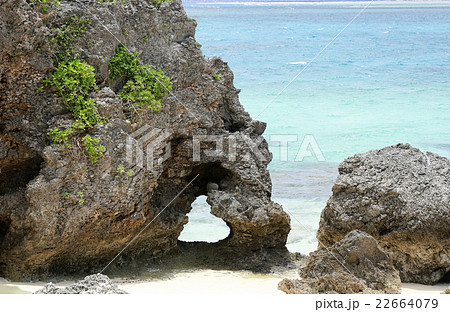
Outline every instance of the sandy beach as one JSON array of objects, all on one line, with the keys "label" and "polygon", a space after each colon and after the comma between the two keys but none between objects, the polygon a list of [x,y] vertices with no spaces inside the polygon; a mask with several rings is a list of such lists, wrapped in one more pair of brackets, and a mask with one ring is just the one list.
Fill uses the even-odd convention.
[{"label": "sandy beach", "polygon": [[[237,272],[229,271],[200,270],[191,272],[180,272],[170,279],[134,280],[113,279],[118,284],[120,288],[131,294],[284,294],[277,289],[278,282],[285,277],[296,278],[295,270],[282,275],[273,275],[257,274],[241,271]],[[22,283],[12,283],[4,279],[0,279],[0,293],[19,294],[29,294],[34,292],[45,285],[45,282]],[[404,283],[402,286],[402,294],[438,294],[444,291],[450,285],[446,284],[438,284],[433,286],[410,283]],[[73,281],[67,281],[55,284],[58,286],[66,286],[73,283]]]}]

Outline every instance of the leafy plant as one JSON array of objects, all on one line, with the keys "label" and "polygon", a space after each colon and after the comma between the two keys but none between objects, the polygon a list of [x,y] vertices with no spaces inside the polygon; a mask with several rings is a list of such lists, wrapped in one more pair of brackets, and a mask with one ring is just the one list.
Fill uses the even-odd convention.
[{"label": "leafy plant", "polygon": [[[61,144],[63,148],[69,148],[73,145],[67,143],[71,136],[89,130],[101,121],[95,102],[92,98],[88,98],[89,93],[98,90],[95,77],[94,67],[84,62],[79,60],[73,52],[73,46],[77,37],[83,35],[90,21],[89,19],[80,19],[73,17],[66,23],[60,27],[52,30],[52,34],[49,38],[54,56],[54,60],[57,65],[54,71],[43,81],[49,86],[55,89],[58,94],[62,97],[64,108],[71,112],[75,121],[69,128],[63,129],[54,128],[47,133],[54,144]],[[100,145],[94,145],[94,143],[98,143],[99,139],[86,136],[82,138],[86,146],[86,150],[91,157],[93,163],[97,162],[98,158],[101,157],[106,149]]]},{"label": "leafy plant", "polygon": [[91,105],[86,105],[87,100],[85,98],[89,93],[98,89],[95,78],[94,68],[90,65],[77,59],[76,59],[67,63],[63,62],[59,63],[54,72],[47,78],[44,81],[57,89],[59,94],[64,100],[67,109],[74,111],[78,111],[82,107]]},{"label": "leafy plant", "polygon": [[76,121],[68,128],[64,130],[59,130],[58,128],[54,128],[48,133],[53,143],[58,144],[62,144],[66,148],[71,147],[71,144],[64,145],[68,140],[70,136],[91,128],[102,120],[97,112],[97,108],[93,99],[87,97],[89,93],[98,89],[95,80],[94,68],[86,63],[76,59],[67,63],[61,62],[50,76],[44,80],[49,85],[57,89],[58,94],[64,99],[64,107],[71,112]]},{"label": "leafy plant", "polygon": [[64,199],[68,197],[68,193],[69,192],[65,191],[61,194],[62,198],[64,198]]},{"label": "leafy plant", "polygon": [[53,58],[56,63],[64,61],[68,61],[72,60],[76,58],[72,51],[77,38],[83,35],[86,29],[88,24],[90,24],[90,19],[79,19],[76,17],[72,17],[69,21],[62,25],[58,28],[54,28],[51,35],[49,37],[50,45],[52,49],[54,56]]},{"label": "leafy plant", "polygon": [[92,164],[97,162],[99,158],[104,156],[104,151],[106,151],[105,147],[101,145],[94,145],[98,143],[99,143],[99,139],[94,137],[89,136],[91,135],[87,135],[82,138],[82,141],[85,143],[86,149],[92,160]]},{"label": "leafy plant", "polygon": [[123,175],[125,172],[125,170],[123,164],[119,164],[117,168],[117,172],[119,176],[119,177]]},{"label": "leafy plant", "polygon": [[123,101],[130,103],[132,106],[146,108],[152,111],[159,111],[162,106],[162,101],[166,94],[167,90],[171,90],[171,85],[170,78],[166,76],[162,70],[149,66],[145,66],[141,72],[128,81],[119,93]]},{"label": "leafy plant", "polygon": [[214,77],[214,80],[219,81],[220,81],[221,78],[220,75],[219,76],[216,72],[213,77]]},{"label": "leafy plant", "polygon": [[78,191],[77,194],[79,198],[78,202],[80,205],[84,204],[85,200],[84,202],[84,193],[82,191]]},{"label": "leafy plant", "polygon": [[125,173],[130,177],[132,177],[134,175],[134,171],[131,169],[125,172],[125,170],[124,166],[122,165],[124,164],[119,164],[117,168],[117,173],[120,178],[124,173]]},{"label": "leafy plant", "polygon": [[132,53],[128,52],[125,46],[120,43],[116,50],[114,56],[110,59],[108,63],[109,73],[109,78],[112,80],[122,77],[128,79],[132,78],[135,74],[141,70],[141,66],[139,62],[139,58],[137,53]]},{"label": "leafy plant", "polygon": [[169,77],[160,69],[156,69],[155,67],[141,64],[137,53],[129,53],[121,43],[116,49],[115,55],[108,62],[109,65],[110,79],[114,80],[120,77],[125,80],[125,85],[119,93],[123,101],[127,103],[132,107],[133,111],[137,112],[139,108],[144,108],[153,111],[159,111],[161,107],[163,99],[172,88],[172,84]]}]

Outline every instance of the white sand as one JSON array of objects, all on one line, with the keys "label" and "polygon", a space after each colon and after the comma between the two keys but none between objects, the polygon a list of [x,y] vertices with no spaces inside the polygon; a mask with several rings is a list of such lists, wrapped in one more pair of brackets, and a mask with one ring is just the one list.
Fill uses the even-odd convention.
[{"label": "white sand", "polygon": [[425,285],[410,283],[402,283],[402,294],[439,294],[443,292],[444,290],[450,286],[449,284],[440,284],[429,286],[431,285]]},{"label": "white sand", "polygon": [[284,277],[279,275],[270,275],[256,274],[245,272],[217,271],[211,270],[202,270],[200,271],[190,272],[177,274],[175,277],[169,280],[149,281],[126,283],[118,282],[120,288],[130,293],[140,294],[145,293],[166,294],[168,293],[177,294],[271,294],[281,293],[277,288],[278,282]]},{"label": "white sand", "polygon": [[[170,279],[164,280],[155,279],[155,280],[134,281],[114,280],[120,288],[132,294],[283,294],[277,288],[278,283],[283,277],[296,278],[295,271],[280,275],[273,275],[255,274],[247,272],[218,271],[210,270],[199,270],[199,271],[179,273]],[[46,285],[42,282],[34,283],[12,283],[0,278],[0,293],[31,293]],[[438,294],[444,291],[450,285],[446,284],[440,284],[431,286],[409,283],[403,283],[402,288],[402,294]],[[73,282],[68,281],[55,284],[58,286],[67,286]]]}]

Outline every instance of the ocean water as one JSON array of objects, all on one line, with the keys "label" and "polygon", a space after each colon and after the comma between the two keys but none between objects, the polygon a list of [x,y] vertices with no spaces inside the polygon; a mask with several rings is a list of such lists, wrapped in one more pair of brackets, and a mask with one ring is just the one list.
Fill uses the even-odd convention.
[{"label": "ocean water", "polygon": [[[282,205],[291,216],[292,229],[288,242],[289,250],[305,253],[315,250],[317,243],[315,236],[320,218],[320,213],[325,206],[337,175],[338,164],[354,154],[403,142],[450,158],[450,4],[412,4],[404,3],[392,4],[374,3],[361,13],[365,4],[357,3],[242,3],[226,4],[185,2],[185,8],[189,16],[198,21],[196,38],[207,57],[219,56],[228,63],[235,75],[235,86],[241,89],[240,101],[253,118],[267,122],[266,138],[275,157],[269,167],[273,182],[273,199]],[[215,241],[226,236],[228,232],[223,222],[209,214],[209,207],[203,198],[194,203],[189,222],[179,239],[188,240]],[[301,156],[309,150],[311,156],[297,157],[300,151]],[[280,141],[288,141],[287,148]]]}]

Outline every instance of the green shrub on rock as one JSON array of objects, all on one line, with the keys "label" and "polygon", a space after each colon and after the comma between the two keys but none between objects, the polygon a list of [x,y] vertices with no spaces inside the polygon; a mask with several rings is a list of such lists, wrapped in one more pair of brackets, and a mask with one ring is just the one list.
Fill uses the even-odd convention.
[{"label": "green shrub on rock", "polygon": [[79,19],[76,17],[72,17],[69,21],[57,28],[51,29],[52,34],[49,37],[50,45],[52,49],[54,61],[57,63],[65,61],[70,61],[76,58],[76,55],[74,55],[73,50],[75,44],[76,38],[81,37],[84,33],[88,25],[91,22],[90,19]]},{"label": "green shrub on rock", "polygon": [[89,136],[91,135],[87,135],[82,138],[82,139],[86,146],[87,151],[91,158],[93,163],[97,162],[99,158],[104,156],[103,152],[107,149],[104,146],[100,145],[95,145],[99,143],[99,139],[94,137]]},{"label": "green shrub on rock", "polygon": [[[54,55],[53,59],[56,64],[55,70],[44,81],[47,85],[56,90],[63,100],[63,105],[65,109],[72,113],[75,121],[70,127],[62,130],[57,128],[51,129],[48,134],[53,144],[61,144],[63,148],[69,148],[73,145],[67,143],[71,136],[84,132],[94,127],[101,119],[94,100],[88,97],[91,92],[98,90],[96,83],[96,75],[94,71],[94,67],[84,62],[79,60],[73,52],[73,46],[76,38],[82,35],[86,29],[89,20],[74,17],[58,28],[52,30],[52,34],[49,38],[52,49]],[[94,164],[106,149],[100,145],[95,146],[94,143],[98,143],[99,139],[87,135],[82,138],[87,151]]]},{"label": "green shrub on rock", "polygon": [[[63,144],[68,140],[70,136],[80,131],[84,131],[91,128],[97,124],[101,119],[97,112],[97,108],[93,99],[87,97],[89,93],[98,89],[95,80],[94,68],[86,63],[76,59],[68,63],[61,62],[52,74],[44,80],[47,84],[55,88],[60,96],[64,99],[63,104],[66,109],[71,112],[75,120],[71,127],[64,130],[54,128],[48,133],[53,143],[59,144]],[[71,147],[67,145],[63,147]]]},{"label": "green shrub on rock", "polygon": [[123,100],[130,103],[135,106],[145,108],[154,111],[159,111],[162,106],[162,99],[166,96],[167,90],[171,90],[170,78],[166,76],[161,69],[156,69],[153,67],[147,66],[142,71],[127,82],[119,94]]},{"label": "green shrub on rock", "polygon": [[71,111],[83,106],[89,93],[98,89],[95,78],[94,68],[90,65],[77,59],[76,59],[67,63],[63,62],[58,65],[53,73],[45,81],[57,89],[59,94],[64,100],[65,107]]},{"label": "green shrub on rock", "polygon": [[139,58],[137,53],[132,53],[128,52],[125,46],[120,43],[116,50],[114,56],[110,59],[108,63],[109,67],[109,77],[112,81],[120,77],[124,77],[125,79],[129,79],[133,77],[136,73],[140,71],[141,67],[139,62]]},{"label": "green shrub on rock", "polygon": [[125,46],[121,44],[116,48],[115,55],[109,61],[109,76],[112,81],[118,78],[123,78],[125,82],[124,86],[119,94],[124,102],[129,104],[132,111],[137,112],[142,108],[154,111],[159,111],[162,106],[162,101],[169,91],[172,90],[172,84],[169,77],[160,69],[147,65],[142,65],[137,54],[133,53],[127,51]]}]

